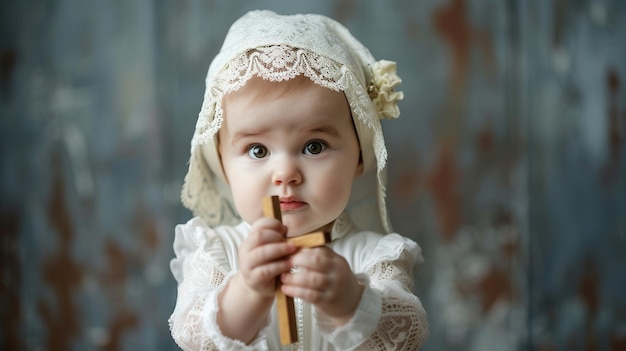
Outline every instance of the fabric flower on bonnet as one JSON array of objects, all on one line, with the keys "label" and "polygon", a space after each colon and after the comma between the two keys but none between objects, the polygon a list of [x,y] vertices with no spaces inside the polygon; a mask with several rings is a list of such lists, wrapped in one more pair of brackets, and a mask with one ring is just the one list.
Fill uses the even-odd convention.
[{"label": "fabric flower on bonnet", "polygon": [[396,72],[396,62],[385,60],[379,60],[371,66],[372,72],[372,80],[368,88],[368,93],[374,104],[378,113],[380,119],[397,118],[400,113],[397,102],[403,99],[403,92],[394,90],[402,81]]}]

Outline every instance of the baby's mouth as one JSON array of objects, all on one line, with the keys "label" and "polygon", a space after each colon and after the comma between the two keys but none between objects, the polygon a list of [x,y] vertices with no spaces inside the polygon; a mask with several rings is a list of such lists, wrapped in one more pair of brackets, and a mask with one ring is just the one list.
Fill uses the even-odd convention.
[{"label": "baby's mouth", "polygon": [[297,210],[307,205],[307,203],[305,202],[292,197],[287,197],[285,198],[281,198],[280,201],[280,205],[281,211],[292,211]]}]

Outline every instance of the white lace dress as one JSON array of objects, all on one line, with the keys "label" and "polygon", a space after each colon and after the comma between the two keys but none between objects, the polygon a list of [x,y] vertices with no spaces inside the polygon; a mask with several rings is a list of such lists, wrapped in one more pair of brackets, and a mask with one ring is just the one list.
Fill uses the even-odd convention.
[{"label": "white lace dress", "polygon": [[245,223],[234,226],[209,227],[199,216],[186,223],[176,227],[174,245],[175,257],[171,263],[172,272],[178,283],[178,296],[175,309],[169,321],[173,338],[183,350],[346,350],[354,349],[371,350],[418,350],[429,335],[426,314],[420,301],[413,293],[413,266],[421,261],[420,248],[416,243],[397,234],[380,235],[370,232],[357,232],[348,220],[338,221],[334,226],[332,236],[333,240],[328,246],[346,259],[365,287],[359,306],[354,316],[346,325],[335,329],[310,305],[295,298],[299,342],[289,346],[280,346],[275,307],[267,324],[249,345],[226,337],[221,333],[216,321],[218,307],[217,296],[226,283],[238,269],[237,249],[249,231],[249,225]]}]

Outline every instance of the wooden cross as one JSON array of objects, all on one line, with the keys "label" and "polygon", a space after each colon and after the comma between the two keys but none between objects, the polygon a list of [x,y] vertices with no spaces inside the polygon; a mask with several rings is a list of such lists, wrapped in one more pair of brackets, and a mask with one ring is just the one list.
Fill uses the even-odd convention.
[{"label": "wooden cross", "polygon": [[[279,326],[281,343],[284,345],[288,345],[298,341],[296,320],[294,303],[293,298],[283,294],[280,288],[280,276],[276,282],[276,300]],[[330,241],[330,233],[319,231],[299,236],[286,238],[288,242],[292,243],[298,247],[306,247],[308,248],[322,246]],[[272,217],[282,222],[279,199],[277,195],[263,198],[263,211],[265,217]]]}]

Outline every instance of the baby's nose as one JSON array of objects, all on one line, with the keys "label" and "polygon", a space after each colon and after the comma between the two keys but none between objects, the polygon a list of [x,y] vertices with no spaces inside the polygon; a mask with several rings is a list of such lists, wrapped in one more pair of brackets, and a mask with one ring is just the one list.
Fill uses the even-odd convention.
[{"label": "baby's nose", "polygon": [[290,157],[281,157],[277,162],[273,173],[272,180],[275,185],[288,184],[300,184],[303,178],[302,174],[296,162]]}]

